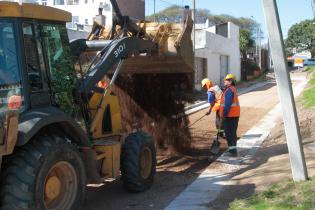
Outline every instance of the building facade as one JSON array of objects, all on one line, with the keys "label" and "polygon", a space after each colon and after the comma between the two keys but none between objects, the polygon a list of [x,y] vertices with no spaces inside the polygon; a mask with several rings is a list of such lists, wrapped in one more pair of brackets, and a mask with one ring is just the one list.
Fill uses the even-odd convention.
[{"label": "building facade", "polygon": [[[102,13],[105,17],[105,25],[112,25],[112,17],[113,13],[111,4],[109,0],[23,0],[23,2],[32,3],[36,3],[42,5],[50,6],[70,12],[72,15],[72,22],[68,23],[67,27],[71,29],[77,29],[77,25],[84,26],[89,26],[93,25],[94,20],[95,16],[99,14],[99,8],[104,8]],[[146,19],[145,18],[145,0],[116,0],[123,15],[127,15],[134,18],[142,20]]]},{"label": "building facade", "polygon": [[214,26],[202,29],[196,29],[196,35],[195,66],[196,64],[195,79],[196,89],[201,89],[201,85],[200,83],[202,79],[207,77],[211,80],[216,84],[221,85],[223,84],[223,80],[227,73],[231,73],[236,76],[237,80],[241,80],[241,62],[239,42],[239,27],[229,21],[228,23]]}]

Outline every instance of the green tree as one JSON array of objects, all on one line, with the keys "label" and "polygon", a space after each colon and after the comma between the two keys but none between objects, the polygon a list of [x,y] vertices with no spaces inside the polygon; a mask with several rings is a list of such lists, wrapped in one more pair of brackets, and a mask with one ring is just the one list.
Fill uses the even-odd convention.
[{"label": "green tree", "polygon": [[310,51],[312,55],[312,57],[315,57],[315,19],[313,20],[306,20],[294,25],[290,28],[288,33],[288,37],[285,42],[287,50],[287,51],[291,51],[295,48],[298,52],[306,50]]},{"label": "green tree", "polygon": [[251,33],[249,29],[243,28],[244,29],[240,29],[240,49],[242,57],[243,60],[247,59],[247,54],[248,50],[252,48],[254,45],[254,41],[251,36]]},{"label": "green tree", "polygon": [[[219,24],[228,22],[232,22],[237,25],[241,28],[245,28],[250,30],[254,35],[256,32],[257,27],[261,26],[251,18],[246,18],[242,17],[238,18],[228,15],[224,14],[218,15],[213,15],[209,10],[205,9],[196,9],[196,23],[204,23],[207,19],[214,24]],[[161,22],[180,22],[181,20],[183,8],[182,8],[178,6],[171,6],[155,14],[156,19]],[[154,19],[154,15],[153,14],[151,15],[146,17],[146,20],[151,21],[155,20]]]},{"label": "green tree", "polygon": [[[211,14],[209,10],[203,9],[196,9],[196,23],[205,23],[206,20],[209,20],[213,25],[220,24],[228,22],[232,22],[240,27],[240,49],[242,54],[242,58],[245,60],[248,50],[255,46],[254,45],[255,41],[254,41],[253,37],[256,37],[257,29],[258,27],[262,27],[256,21],[250,18],[241,17],[239,18],[227,14],[215,15]],[[181,22],[182,12],[183,8],[176,6],[171,6],[155,14],[156,19],[160,22]],[[154,20],[154,14],[146,17],[147,20],[152,21]]]},{"label": "green tree", "polygon": [[[149,16],[146,16],[146,20],[150,21],[154,21],[154,16],[160,22],[181,22],[182,20],[183,8],[178,6],[171,6],[167,8],[155,14],[156,15],[153,14]],[[204,23],[210,14],[210,11],[206,9],[197,9],[196,12],[196,23]]]}]

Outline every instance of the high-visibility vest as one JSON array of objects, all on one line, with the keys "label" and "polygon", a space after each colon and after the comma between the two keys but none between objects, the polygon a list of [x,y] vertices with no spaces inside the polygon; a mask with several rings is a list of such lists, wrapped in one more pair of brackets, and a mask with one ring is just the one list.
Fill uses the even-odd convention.
[{"label": "high-visibility vest", "polygon": [[212,108],[212,112],[215,112],[219,110],[220,108],[221,99],[223,91],[222,93],[222,91],[218,85],[212,87],[208,90],[214,93],[215,97],[215,103],[213,107]]},{"label": "high-visibility vest", "polygon": [[239,117],[240,115],[240,106],[237,91],[235,87],[233,86],[231,86],[226,88],[221,98],[220,112],[220,116],[223,117],[224,110],[225,104],[225,96],[226,92],[230,89],[233,91],[234,95],[233,102],[231,106],[228,114],[227,117]]},{"label": "high-visibility vest", "polygon": [[104,80],[102,80],[98,82],[98,87],[102,88],[106,89],[104,88],[107,88],[108,85],[106,81]]}]

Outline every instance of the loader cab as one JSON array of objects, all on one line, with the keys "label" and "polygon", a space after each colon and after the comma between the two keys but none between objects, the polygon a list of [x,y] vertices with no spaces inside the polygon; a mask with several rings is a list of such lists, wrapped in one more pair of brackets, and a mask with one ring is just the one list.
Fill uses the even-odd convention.
[{"label": "loader cab", "polygon": [[72,112],[73,103],[64,99],[72,96],[72,90],[76,82],[76,78],[66,28],[66,22],[71,21],[71,14],[64,11],[38,5],[24,3],[23,6],[13,2],[0,2],[1,13],[0,14],[0,108],[5,109],[12,108],[13,104],[21,112],[40,107],[54,106],[58,106],[68,112]]},{"label": "loader cab", "polygon": [[[0,9],[2,8],[0,15],[0,97],[6,103],[1,103],[0,106],[9,107],[9,98],[12,103],[14,102],[20,112],[25,112],[44,107],[55,106],[72,116],[76,116],[80,115],[80,104],[75,104],[73,98],[73,91],[78,83],[72,54],[67,33],[66,23],[71,21],[71,14],[64,11],[53,8],[37,5],[24,3],[21,5],[11,2],[0,2]],[[97,127],[90,131],[92,138],[101,138],[108,135],[118,134],[122,131],[121,122],[120,109],[118,99],[114,94],[109,94],[105,97],[107,102],[105,111],[101,113],[102,117],[96,122]],[[98,93],[94,92],[87,102],[88,111],[91,115],[89,120],[95,117],[94,115],[100,101],[103,97],[103,92]]]},{"label": "loader cab", "polygon": [[72,98],[72,89],[73,89],[76,81],[76,77],[73,64],[65,23],[37,20],[20,20],[21,32],[23,35],[22,52],[24,61],[23,62],[23,68],[25,76],[26,76],[29,102],[29,108],[35,108],[45,106],[55,105],[60,106],[65,112],[71,112],[72,102],[67,102],[65,98]]}]

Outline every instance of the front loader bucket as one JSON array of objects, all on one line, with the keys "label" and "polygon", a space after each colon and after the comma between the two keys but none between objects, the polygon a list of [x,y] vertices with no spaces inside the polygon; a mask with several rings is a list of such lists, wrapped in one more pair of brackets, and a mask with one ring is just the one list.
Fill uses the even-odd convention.
[{"label": "front loader bucket", "polygon": [[[125,61],[123,67],[123,73],[130,74],[148,74],[171,73],[193,73],[193,47],[191,38],[192,26],[192,20],[190,16],[188,16],[184,24],[147,22],[147,23],[138,22],[138,25],[142,27],[146,34],[144,39],[150,40],[157,45],[157,52],[151,52],[151,54],[142,55],[142,54],[132,56]],[[88,37],[89,46],[89,47],[86,51],[81,53],[80,59],[84,61],[83,63],[89,63],[98,50],[110,43],[111,39],[111,29],[94,23],[92,31]],[[120,29],[117,26],[116,33],[119,33]]]}]

